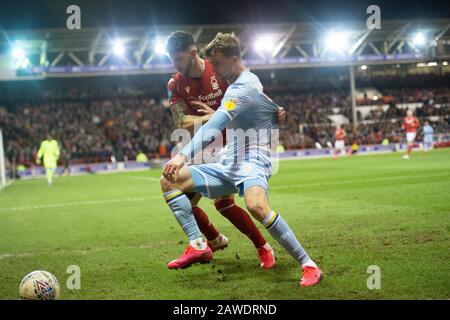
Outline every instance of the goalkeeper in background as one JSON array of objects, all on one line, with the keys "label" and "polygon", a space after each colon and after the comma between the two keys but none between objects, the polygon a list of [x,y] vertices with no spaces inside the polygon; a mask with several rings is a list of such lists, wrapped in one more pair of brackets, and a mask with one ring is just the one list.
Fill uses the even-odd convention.
[{"label": "goalkeeper in background", "polygon": [[57,141],[52,138],[51,134],[47,134],[47,138],[41,142],[39,150],[37,156],[36,162],[39,166],[41,163],[41,158],[43,158],[44,167],[45,167],[48,184],[50,186],[52,185],[52,181],[53,175],[57,167],[57,163],[60,153]]}]

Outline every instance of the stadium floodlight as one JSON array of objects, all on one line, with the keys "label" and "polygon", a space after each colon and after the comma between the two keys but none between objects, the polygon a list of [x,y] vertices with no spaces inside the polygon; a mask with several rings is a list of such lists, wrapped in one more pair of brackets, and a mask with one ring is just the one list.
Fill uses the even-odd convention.
[{"label": "stadium floodlight", "polygon": [[361,70],[367,70],[367,65],[361,65],[360,69],[361,67]]},{"label": "stadium floodlight", "polygon": [[26,68],[30,66],[30,61],[26,56],[25,51],[21,45],[16,43],[13,47],[11,53],[11,55],[13,59],[13,65],[14,69],[22,69]]},{"label": "stadium floodlight", "polygon": [[272,36],[268,35],[263,35],[258,37],[254,43],[254,49],[257,51],[261,53],[271,53],[275,45],[275,42]]},{"label": "stadium floodlight", "polygon": [[333,52],[337,52],[344,51],[349,49],[351,45],[350,40],[350,32],[346,31],[329,31],[325,36],[324,40],[324,44],[327,51]]},{"label": "stadium floodlight", "polygon": [[423,32],[419,32],[415,34],[413,38],[413,42],[414,46],[415,46],[419,47],[424,45],[426,41],[425,34],[424,36]]},{"label": "stadium floodlight", "polygon": [[446,66],[449,64],[447,63],[449,62],[445,61],[441,63],[443,64],[442,65]]},{"label": "stadium floodlight", "polygon": [[115,55],[122,56],[124,54],[125,50],[125,49],[121,40],[115,40],[113,46],[113,51]]},{"label": "stadium floodlight", "polygon": [[158,38],[155,42],[154,49],[155,53],[159,55],[165,55],[167,54],[166,49],[165,42],[163,40],[159,39]]},{"label": "stadium floodlight", "polygon": [[12,50],[12,54],[13,58],[17,60],[21,60],[25,58],[25,53],[24,49],[18,46],[15,46]]}]

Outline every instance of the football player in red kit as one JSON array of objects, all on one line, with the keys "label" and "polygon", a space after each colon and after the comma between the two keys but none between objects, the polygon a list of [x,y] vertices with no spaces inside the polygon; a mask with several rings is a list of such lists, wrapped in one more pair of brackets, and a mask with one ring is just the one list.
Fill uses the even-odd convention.
[{"label": "football player in red kit", "polygon": [[335,146],[333,156],[334,159],[337,159],[338,154],[341,153],[345,153],[345,143],[346,133],[344,129],[343,129],[341,125],[337,125],[336,127],[335,134]]},{"label": "football player in red kit", "polygon": [[413,113],[412,109],[407,111],[407,116],[405,117],[403,122],[402,127],[406,132],[407,145],[406,154],[402,157],[405,159],[409,159],[411,154],[415,139],[416,135],[416,131],[420,126],[419,120],[414,116],[413,117]]},{"label": "football player in red kit", "polygon": [[[166,49],[170,59],[178,72],[170,78],[167,88],[170,108],[177,127],[190,130],[193,134],[194,127],[208,121],[219,106],[227,88],[228,84],[215,75],[212,67],[208,60],[200,58],[192,34],[182,31],[176,31],[169,36],[166,43]],[[266,269],[272,268],[275,264],[274,254],[272,249],[256,226],[247,212],[235,204],[233,195],[215,199],[214,204],[217,210],[224,216],[238,229],[249,238],[257,249],[261,268]],[[228,239],[218,232],[205,213],[197,204],[202,197],[200,193],[188,194],[192,204],[193,213],[200,230],[208,240],[208,245],[212,251],[222,249],[228,245]],[[168,264],[168,268],[185,268],[189,265],[186,251],[182,256]],[[285,110],[280,107],[278,116],[280,121],[285,121]]]}]

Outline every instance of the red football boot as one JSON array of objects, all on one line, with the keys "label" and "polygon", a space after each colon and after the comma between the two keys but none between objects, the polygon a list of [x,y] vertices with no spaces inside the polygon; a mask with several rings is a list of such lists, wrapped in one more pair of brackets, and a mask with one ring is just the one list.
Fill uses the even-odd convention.
[{"label": "red football boot", "polygon": [[320,282],[322,275],[321,269],[317,267],[308,266],[304,266],[303,269],[303,277],[301,278],[300,285],[302,287],[312,286]]},{"label": "red football boot", "polygon": [[208,246],[203,250],[198,250],[190,245],[184,252],[182,256],[168,263],[167,266],[170,269],[184,269],[190,266],[195,263],[205,263],[210,262],[213,258],[213,254],[211,250]]},{"label": "red football boot", "polygon": [[263,269],[269,269],[274,267],[275,265],[275,258],[273,250],[269,247],[270,248],[266,248],[263,246],[258,249],[258,254],[260,263],[260,267]]}]

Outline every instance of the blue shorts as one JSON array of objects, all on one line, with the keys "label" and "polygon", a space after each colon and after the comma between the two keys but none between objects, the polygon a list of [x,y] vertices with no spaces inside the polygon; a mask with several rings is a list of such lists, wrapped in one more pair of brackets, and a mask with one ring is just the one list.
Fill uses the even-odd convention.
[{"label": "blue shorts", "polygon": [[264,169],[256,165],[247,164],[248,168],[245,172],[245,176],[243,175],[241,170],[217,163],[210,164],[190,165],[188,168],[192,177],[194,185],[194,191],[202,194],[202,195],[211,199],[216,199],[217,197],[229,195],[235,193],[239,193],[240,196],[243,196],[245,191],[252,186],[261,186],[268,194],[268,178],[270,177]]}]

